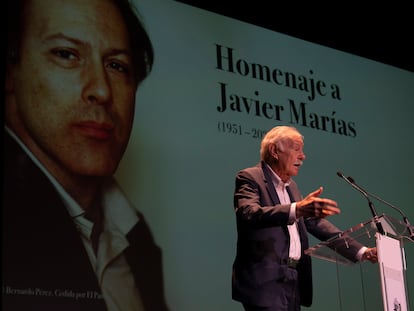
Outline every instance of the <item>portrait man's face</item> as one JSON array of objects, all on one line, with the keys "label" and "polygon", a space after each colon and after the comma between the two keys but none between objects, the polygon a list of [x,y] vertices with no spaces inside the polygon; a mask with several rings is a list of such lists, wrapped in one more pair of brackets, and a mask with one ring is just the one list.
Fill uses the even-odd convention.
[{"label": "portrait man's face", "polygon": [[136,82],[134,77],[130,47],[126,28],[120,14],[111,2],[106,0],[33,0],[25,13],[25,29],[17,63],[8,68],[7,83],[6,119],[12,128],[46,167],[57,174],[69,174],[95,176],[110,175],[115,171],[124,152],[130,135],[134,113]]}]

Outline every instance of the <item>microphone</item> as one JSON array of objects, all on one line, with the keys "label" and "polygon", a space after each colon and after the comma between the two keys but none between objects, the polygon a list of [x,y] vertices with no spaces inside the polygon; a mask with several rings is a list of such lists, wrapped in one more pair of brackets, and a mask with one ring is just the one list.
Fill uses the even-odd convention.
[{"label": "microphone", "polygon": [[343,179],[348,183],[354,188],[364,195],[364,196],[367,200],[375,223],[378,231],[380,234],[385,235],[385,232],[381,223],[378,218],[378,215],[372,202],[367,192],[356,184],[352,177],[345,177],[342,172],[338,171],[337,174],[339,177]]},{"label": "microphone", "polygon": [[337,172],[337,175],[344,179],[348,182],[355,188],[359,188],[359,191],[365,193],[364,196],[368,197],[366,196],[372,197],[395,210],[402,216],[403,220],[407,227],[410,239],[414,239],[414,234],[413,229],[407,217],[402,210],[392,204],[373,194],[366,191],[356,184],[355,180],[350,176],[346,177],[340,172]]},{"label": "microphone", "polygon": [[[343,173],[339,171],[338,170],[337,175],[340,177],[350,184],[353,187],[360,192],[370,201],[369,196],[367,192],[357,185],[356,184],[353,178],[349,176],[350,177],[345,177]],[[376,215],[376,212],[375,213]]]}]

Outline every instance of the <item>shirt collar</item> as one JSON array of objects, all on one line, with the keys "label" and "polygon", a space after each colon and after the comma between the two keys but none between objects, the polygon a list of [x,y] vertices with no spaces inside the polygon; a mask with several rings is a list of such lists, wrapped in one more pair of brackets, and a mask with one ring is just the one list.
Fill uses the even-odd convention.
[{"label": "shirt collar", "polygon": [[267,167],[268,167],[272,174],[271,175],[273,184],[278,187],[282,187],[285,186],[285,187],[289,186],[292,180],[290,178],[287,182],[283,182],[279,176],[278,176],[276,172],[274,172],[270,165],[266,163]]}]

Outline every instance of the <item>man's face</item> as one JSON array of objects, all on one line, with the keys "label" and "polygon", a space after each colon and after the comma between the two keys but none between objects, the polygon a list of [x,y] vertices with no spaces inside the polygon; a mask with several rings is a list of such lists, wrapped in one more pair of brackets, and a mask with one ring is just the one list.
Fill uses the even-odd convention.
[{"label": "man's face", "polygon": [[291,177],[297,175],[302,164],[306,157],[303,151],[304,144],[302,139],[298,137],[299,138],[294,138],[288,141],[284,142],[283,147],[278,150],[278,160],[276,166],[276,170],[278,174],[282,179],[282,180],[287,181]]},{"label": "man's face", "polygon": [[127,31],[119,13],[109,0],[32,0],[26,12],[26,29],[23,35],[19,62],[8,71],[7,88],[6,119],[8,124],[29,147],[32,151],[55,175],[68,174],[87,176],[102,176],[111,175],[116,169],[127,145],[133,121],[136,88]]}]

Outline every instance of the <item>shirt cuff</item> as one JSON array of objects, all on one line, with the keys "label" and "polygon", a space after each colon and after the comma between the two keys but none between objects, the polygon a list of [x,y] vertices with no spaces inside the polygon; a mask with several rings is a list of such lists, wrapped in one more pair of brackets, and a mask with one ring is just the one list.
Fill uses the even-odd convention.
[{"label": "shirt cuff", "polygon": [[356,255],[356,259],[359,261],[361,261],[363,255],[368,248],[364,246],[358,251],[358,253]]}]

